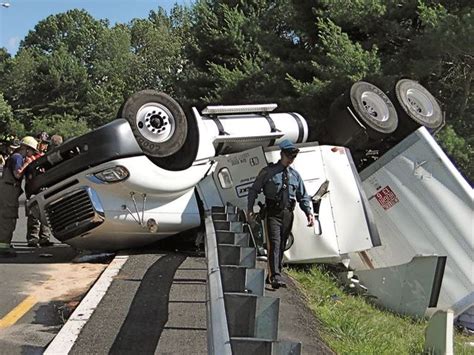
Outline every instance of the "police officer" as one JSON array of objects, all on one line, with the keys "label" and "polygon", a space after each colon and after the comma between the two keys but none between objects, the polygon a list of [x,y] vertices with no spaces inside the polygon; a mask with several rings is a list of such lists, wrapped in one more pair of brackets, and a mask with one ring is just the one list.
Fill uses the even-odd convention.
[{"label": "police officer", "polygon": [[37,151],[37,142],[33,137],[27,136],[22,139],[20,145],[8,159],[5,165],[2,178],[0,180],[0,257],[13,257],[17,255],[10,245],[18,216],[19,202],[19,198],[22,192],[21,183],[25,169],[32,159],[31,158]]},{"label": "police officer", "polygon": [[313,226],[314,222],[314,218],[311,209],[311,202],[309,197],[306,192],[303,180],[297,171],[290,166],[296,157],[299,151],[290,140],[283,140],[279,145],[281,150],[280,155],[280,160],[275,164],[271,164],[261,170],[253,184],[249,190],[248,198],[247,215],[252,218],[255,199],[262,190],[265,196],[267,233],[268,237],[267,245],[268,249],[268,256],[269,276],[267,280],[275,289],[286,286],[281,275],[283,254],[285,246],[293,224],[293,211],[297,202],[306,215],[308,222],[308,226]]}]

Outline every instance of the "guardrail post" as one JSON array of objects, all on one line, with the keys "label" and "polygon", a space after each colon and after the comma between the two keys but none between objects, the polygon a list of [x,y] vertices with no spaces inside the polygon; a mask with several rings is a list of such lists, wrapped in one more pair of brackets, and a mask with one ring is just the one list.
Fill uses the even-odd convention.
[{"label": "guardrail post", "polygon": [[453,310],[438,310],[433,314],[428,323],[425,333],[425,352],[431,354],[443,354],[450,355],[454,353],[453,348]]}]

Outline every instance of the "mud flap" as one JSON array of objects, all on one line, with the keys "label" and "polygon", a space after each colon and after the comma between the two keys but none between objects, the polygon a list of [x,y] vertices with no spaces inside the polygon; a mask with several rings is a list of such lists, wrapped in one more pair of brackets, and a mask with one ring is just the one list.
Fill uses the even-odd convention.
[{"label": "mud flap", "polygon": [[383,268],[369,270],[353,271],[355,280],[366,288],[369,295],[374,296],[374,302],[397,313],[421,317],[425,316],[427,308],[437,306],[438,299],[443,278],[446,261],[446,256],[416,256],[409,263]]}]

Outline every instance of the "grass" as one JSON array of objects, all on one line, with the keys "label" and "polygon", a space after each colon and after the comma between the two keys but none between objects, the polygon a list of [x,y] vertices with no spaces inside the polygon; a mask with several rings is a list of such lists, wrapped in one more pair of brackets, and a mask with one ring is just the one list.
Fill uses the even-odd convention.
[{"label": "grass", "polygon": [[[427,320],[397,315],[388,311],[384,311],[373,305],[364,297],[348,294],[338,283],[334,275],[326,267],[319,265],[315,265],[308,269],[303,269],[299,267],[292,267],[286,271],[293,278],[304,295],[310,308],[320,322],[320,334],[326,344],[338,354],[423,354],[424,342],[424,332],[427,325]],[[468,341],[474,341],[471,337],[455,334],[455,354],[474,354],[474,349],[463,344]]]}]

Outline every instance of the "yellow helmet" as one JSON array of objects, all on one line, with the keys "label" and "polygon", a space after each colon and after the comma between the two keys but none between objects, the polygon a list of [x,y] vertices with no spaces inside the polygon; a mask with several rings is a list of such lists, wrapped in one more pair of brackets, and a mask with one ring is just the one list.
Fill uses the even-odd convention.
[{"label": "yellow helmet", "polygon": [[37,150],[38,143],[35,138],[34,138],[30,136],[26,136],[21,140],[21,144],[26,146],[35,150]]}]

